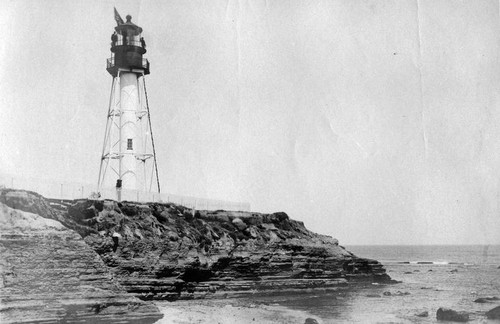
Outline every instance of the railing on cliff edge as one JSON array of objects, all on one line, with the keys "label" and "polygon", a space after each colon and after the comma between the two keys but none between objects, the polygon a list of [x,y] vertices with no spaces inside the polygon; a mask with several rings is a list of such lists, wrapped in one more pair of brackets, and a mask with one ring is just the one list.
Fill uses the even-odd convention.
[{"label": "railing on cliff edge", "polygon": [[[95,185],[75,183],[47,181],[33,178],[24,178],[0,174],[0,188],[4,188],[21,189],[35,192],[47,198],[55,199],[68,200],[96,198]],[[221,210],[244,211],[250,211],[250,204],[248,203],[227,201],[186,196],[164,193],[159,193],[130,190],[122,190],[121,195],[123,201],[151,202],[174,203],[190,208],[202,210]],[[107,199],[116,200],[116,188],[102,188],[98,199]]]}]

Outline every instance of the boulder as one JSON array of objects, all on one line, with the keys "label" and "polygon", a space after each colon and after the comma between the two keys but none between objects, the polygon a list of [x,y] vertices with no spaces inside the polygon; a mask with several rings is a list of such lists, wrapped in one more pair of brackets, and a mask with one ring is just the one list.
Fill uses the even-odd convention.
[{"label": "boulder", "polygon": [[306,318],[305,323],[303,324],[319,324],[317,320],[313,318]]},{"label": "boulder", "polygon": [[424,311],[415,315],[418,317],[428,317],[429,314],[428,311]]},{"label": "boulder", "polygon": [[166,237],[171,241],[176,242],[179,240],[179,237],[177,233],[173,231],[169,231],[166,233]]},{"label": "boulder", "polygon": [[264,223],[260,225],[261,228],[267,231],[276,231],[278,230],[274,224],[270,223]]},{"label": "boulder", "polygon": [[258,226],[262,224],[263,222],[263,216],[259,214],[255,213],[254,213],[250,216],[252,217],[246,217],[245,220],[246,224],[251,225]]},{"label": "boulder", "polygon": [[489,319],[500,319],[500,306],[498,306],[490,310],[486,313],[486,317]]},{"label": "boulder", "polygon": [[247,227],[247,226],[240,218],[236,218],[232,220],[232,224],[237,228],[239,229],[237,230],[244,231]]},{"label": "boulder", "polygon": [[258,237],[258,232],[254,226],[252,226],[248,227],[245,231],[250,237],[254,238],[254,239]]},{"label": "boulder", "polygon": [[191,222],[194,218],[194,213],[192,211],[186,210],[183,212],[183,216],[186,221]]},{"label": "boulder", "polygon": [[160,223],[164,223],[164,224],[169,222],[169,216],[170,216],[168,212],[166,211],[162,211],[161,213],[157,214],[155,214],[155,216]]},{"label": "boulder", "polygon": [[281,222],[289,220],[289,216],[284,212],[278,212],[271,214],[269,217],[270,221],[274,223],[281,223]]},{"label": "boulder", "polygon": [[439,308],[437,311],[436,315],[436,319],[442,321],[468,322],[469,320],[469,314],[465,312],[459,312],[451,309],[445,308]]}]

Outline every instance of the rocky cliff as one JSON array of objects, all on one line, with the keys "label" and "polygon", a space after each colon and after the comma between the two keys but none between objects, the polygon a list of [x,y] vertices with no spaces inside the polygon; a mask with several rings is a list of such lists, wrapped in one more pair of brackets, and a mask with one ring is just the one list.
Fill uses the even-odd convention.
[{"label": "rocky cliff", "polygon": [[[76,232],[63,226],[60,222],[11,208],[0,202],[0,323],[60,323],[84,322],[99,323],[153,323],[163,316],[154,305],[140,300],[129,294],[119,285],[98,254],[93,251]],[[35,196],[24,192],[2,192],[3,201],[7,200],[28,203]],[[32,208],[43,206],[31,204]]]},{"label": "rocky cliff", "polygon": [[0,196],[0,201],[14,208],[37,213],[43,217],[55,219],[80,234],[87,245],[97,252],[108,268],[124,289],[142,299],[180,299],[222,297],[228,295],[250,294],[287,291],[306,288],[334,289],[340,285],[359,282],[391,282],[380,263],[374,260],[358,258],[340,246],[336,240],[330,237],[313,233],[306,229],[303,223],[292,220],[284,213],[265,214],[259,213],[219,211],[195,211],[173,204],[121,202],[81,200],[49,205],[48,201],[36,194],[17,195],[12,192],[8,196],[4,191]]}]

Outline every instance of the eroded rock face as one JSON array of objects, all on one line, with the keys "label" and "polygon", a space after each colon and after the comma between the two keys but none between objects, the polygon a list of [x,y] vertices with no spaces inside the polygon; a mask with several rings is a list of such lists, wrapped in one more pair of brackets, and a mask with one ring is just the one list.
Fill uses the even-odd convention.
[{"label": "eroded rock face", "polygon": [[[22,322],[27,323],[35,322],[40,323],[71,322],[75,321],[97,323],[152,323],[162,317],[157,308],[128,294],[115,280],[97,253],[88,247],[79,234],[63,226],[60,222],[27,212],[12,209],[0,202],[0,319],[2,323]],[[29,201],[23,201],[29,206]]]},{"label": "eroded rock face", "polygon": [[[327,236],[316,234],[307,230],[302,222],[292,220],[284,213],[264,214],[260,213],[217,211],[193,211],[178,205],[153,203],[143,204],[126,202],[78,200],[67,204],[67,209],[53,218],[62,217],[67,225],[82,235],[86,243],[96,251],[123,287],[129,292],[143,299],[182,299],[220,297],[231,295],[285,291],[308,288],[330,289],[353,282],[391,282],[382,265],[374,260],[358,258],[339,245],[337,240]],[[28,210],[33,207],[18,203]]]}]

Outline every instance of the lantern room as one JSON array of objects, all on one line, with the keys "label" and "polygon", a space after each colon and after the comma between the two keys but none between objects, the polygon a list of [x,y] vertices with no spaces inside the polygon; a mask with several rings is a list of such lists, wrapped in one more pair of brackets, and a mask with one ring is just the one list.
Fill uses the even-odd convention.
[{"label": "lantern room", "polygon": [[146,44],[144,39],[141,35],[143,29],[131,22],[132,17],[128,14],[126,17],[126,22],[119,24],[115,27],[115,31],[111,37],[111,48],[112,56],[107,61],[107,70],[112,76],[116,77],[119,69],[123,71],[134,72],[146,75],[150,73],[148,60],[143,58],[143,56],[146,52]]}]

